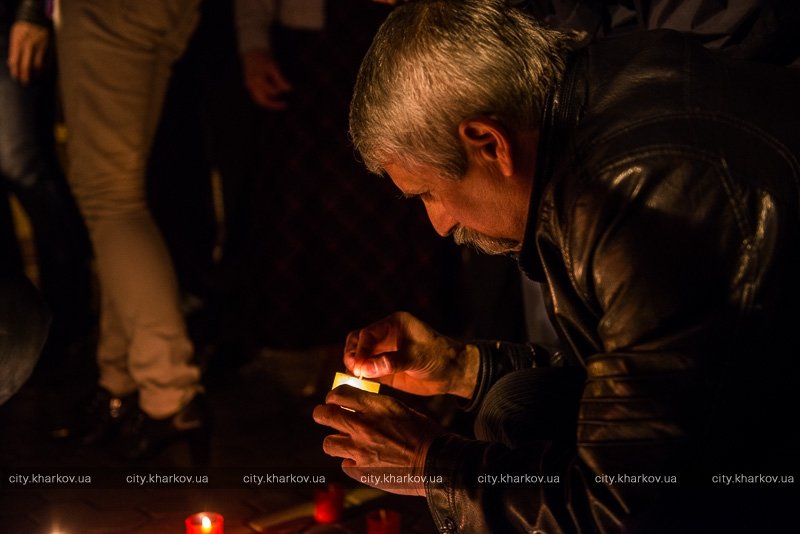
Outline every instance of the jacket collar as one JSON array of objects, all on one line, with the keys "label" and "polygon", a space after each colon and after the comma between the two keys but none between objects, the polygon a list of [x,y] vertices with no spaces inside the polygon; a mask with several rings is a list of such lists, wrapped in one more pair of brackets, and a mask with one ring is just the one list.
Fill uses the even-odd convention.
[{"label": "jacket collar", "polygon": [[545,275],[536,240],[542,197],[547,186],[552,180],[556,165],[563,160],[561,156],[567,148],[570,134],[579,121],[585,98],[585,86],[581,83],[585,52],[579,50],[571,53],[568,59],[564,75],[559,83],[548,93],[543,110],[542,115],[536,165],[525,233],[522,246],[517,258],[520,269],[532,280],[545,282]]}]

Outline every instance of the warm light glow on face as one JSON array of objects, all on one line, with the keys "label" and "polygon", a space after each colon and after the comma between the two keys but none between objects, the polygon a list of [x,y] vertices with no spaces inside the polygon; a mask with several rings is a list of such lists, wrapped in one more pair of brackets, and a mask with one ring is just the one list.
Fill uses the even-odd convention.
[{"label": "warm light glow on face", "polygon": [[205,533],[210,533],[212,528],[212,524],[211,519],[207,516],[203,515],[201,519],[201,528],[204,534]]},{"label": "warm light glow on face", "polygon": [[380,389],[380,383],[361,379],[355,377],[344,373],[337,372],[331,389],[334,389],[341,385],[349,385],[356,388],[373,393],[378,393]]}]

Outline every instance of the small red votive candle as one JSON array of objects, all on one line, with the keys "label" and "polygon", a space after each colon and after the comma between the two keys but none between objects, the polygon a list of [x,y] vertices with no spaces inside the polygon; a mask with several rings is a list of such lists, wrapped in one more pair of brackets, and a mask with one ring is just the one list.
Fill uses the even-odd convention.
[{"label": "small red votive candle", "polygon": [[314,493],[314,518],[317,523],[324,524],[329,524],[341,521],[344,501],[344,489],[340,484],[334,483],[330,483],[326,487],[316,489]]},{"label": "small red votive candle", "polygon": [[401,514],[394,510],[389,510],[381,509],[368,512],[366,516],[367,534],[400,534]]},{"label": "small red votive candle", "polygon": [[200,512],[187,517],[185,521],[186,530],[186,534],[224,534],[224,519],[222,515],[212,512]]}]

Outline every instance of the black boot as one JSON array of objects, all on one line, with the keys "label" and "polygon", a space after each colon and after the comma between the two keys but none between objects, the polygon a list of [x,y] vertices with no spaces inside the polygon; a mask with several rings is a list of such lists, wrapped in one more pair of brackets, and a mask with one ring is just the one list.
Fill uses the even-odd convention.
[{"label": "black boot", "polygon": [[123,459],[130,461],[138,461],[151,459],[170,445],[179,441],[186,441],[190,449],[192,465],[207,465],[210,460],[210,414],[204,394],[195,396],[190,403],[174,415],[163,419],[154,419],[139,409],[122,425],[115,448]]},{"label": "black boot", "polygon": [[75,426],[73,433],[83,444],[90,445],[101,443],[113,439],[119,430],[122,424],[135,410],[138,403],[138,393],[135,392],[124,396],[115,396],[103,388],[98,387],[96,394],[91,400],[81,419]]}]

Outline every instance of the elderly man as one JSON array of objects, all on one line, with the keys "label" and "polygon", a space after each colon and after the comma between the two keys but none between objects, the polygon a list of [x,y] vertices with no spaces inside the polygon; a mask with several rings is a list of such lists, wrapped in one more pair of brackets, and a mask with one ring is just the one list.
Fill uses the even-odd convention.
[{"label": "elderly man", "polygon": [[[542,28],[500,0],[410,2],[392,12],[363,61],[351,107],[351,135],[366,165],[376,173],[387,173],[406,197],[420,197],[437,232],[490,253],[514,253],[526,275],[545,284],[550,316],[565,349],[557,352],[499,342],[461,342],[441,335],[408,314],[396,314],[349,335],[343,360],[350,371],[416,395],[453,394],[465,399],[465,408],[477,412],[475,440],[453,434],[388,395],[376,395],[342,385],[313,413],[316,420],[341,432],[325,438],[324,451],[341,459],[348,475],[391,491],[424,495],[441,532],[641,532],[780,531],[784,523],[797,466],[798,426],[792,409],[800,345],[792,330],[798,319],[799,273],[800,75],[792,70],[729,61],[670,31],[639,33],[576,48],[570,35]],[[368,477],[387,470],[406,478]]]}]

